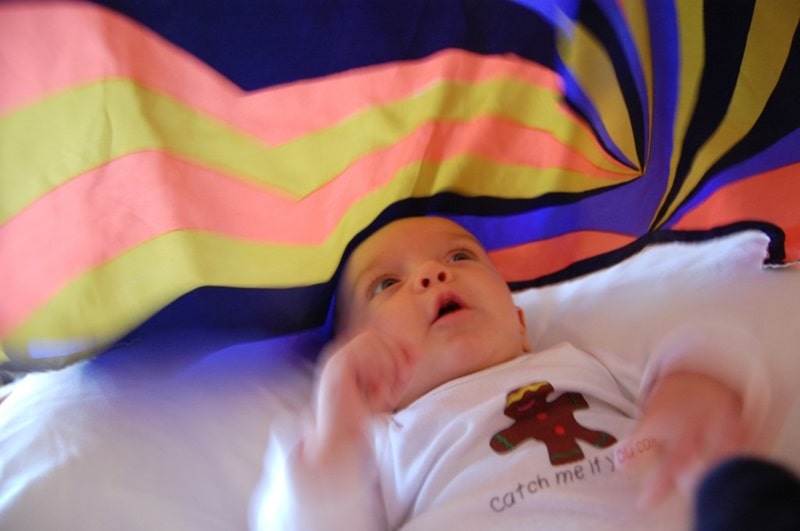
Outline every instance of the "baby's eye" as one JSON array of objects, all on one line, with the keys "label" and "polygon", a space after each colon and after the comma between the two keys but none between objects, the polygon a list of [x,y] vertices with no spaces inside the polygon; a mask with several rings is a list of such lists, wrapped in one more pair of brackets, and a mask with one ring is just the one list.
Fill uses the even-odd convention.
[{"label": "baby's eye", "polygon": [[467,260],[472,260],[473,256],[470,252],[461,250],[453,252],[450,256],[449,261],[453,262]]},{"label": "baby's eye", "polygon": [[370,296],[375,296],[397,283],[399,279],[392,277],[386,277],[376,280],[372,285],[370,291]]}]

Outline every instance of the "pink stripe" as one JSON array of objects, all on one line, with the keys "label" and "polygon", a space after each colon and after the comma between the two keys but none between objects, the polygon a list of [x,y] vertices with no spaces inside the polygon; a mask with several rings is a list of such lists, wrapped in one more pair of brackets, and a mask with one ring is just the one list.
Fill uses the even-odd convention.
[{"label": "pink stripe", "polygon": [[[490,117],[477,119],[465,124],[460,122],[435,122],[427,124],[416,131],[410,140],[412,146],[424,140],[425,159],[440,161],[465,153],[503,164],[567,170],[598,178],[619,181],[630,179],[638,175],[614,159],[596,143],[597,152],[608,164],[616,167],[618,171],[610,171],[599,168],[570,146],[562,143],[545,130],[523,128],[511,120]],[[581,122],[574,122],[575,127],[586,128]]]},{"label": "pink stripe", "polygon": [[509,248],[494,251],[489,255],[501,274],[510,282],[536,278],[557,272],[578,261],[621,248],[634,240],[632,236],[596,231],[578,231],[546,240],[532,242]]},{"label": "pink stripe", "polygon": [[[127,18],[93,4],[49,3],[41,4],[13,3],[0,6],[0,61],[13,83],[4,82],[0,95],[0,115],[60,91],[114,77],[129,78],[153,89],[169,94],[201,112],[206,113],[264,140],[268,144],[277,145],[340,121],[362,110],[407,98],[444,79],[471,83],[492,79],[509,77],[558,92],[560,88],[557,76],[545,68],[513,56],[481,56],[458,50],[446,50],[421,60],[368,67],[311,80],[245,93],[209,66]],[[58,50],[59,61],[53,61],[54,50]]]},{"label": "pink stripe", "polygon": [[739,180],[719,189],[676,222],[674,228],[682,230],[701,230],[742,220],[757,220],[770,222],[781,228],[785,235],[786,263],[800,260],[800,221],[797,216],[800,209],[800,163],[794,163]]},{"label": "pink stripe", "polygon": [[[0,227],[0,255],[16,257],[0,263],[0,277],[9,283],[3,287],[4,299],[11,302],[0,307],[0,335],[9,333],[72,279],[157,236],[176,230],[201,230],[268,244],[318,245],[328,238],[344,214],[361,198],[389,183],[402,168],[423,158],[433,164],[467,152],[499,163],[544,167],[556,166],[616,180],[620,176],[600,170],[544,132],[522,128],[510,122],[484,118],[473,123],[431,123],[401,141],[356,161],[332,182],[299,201],[289,200],[257,185],[230,178],[161,152],[143,152],[120,158],[58,187]],[[534,196],[543,191],[532,176],[529,195]]]}]

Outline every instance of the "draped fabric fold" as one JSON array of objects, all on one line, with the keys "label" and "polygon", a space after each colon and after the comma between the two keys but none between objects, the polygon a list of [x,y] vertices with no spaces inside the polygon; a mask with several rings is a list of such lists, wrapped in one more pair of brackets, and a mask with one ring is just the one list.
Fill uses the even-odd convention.
[{"label": "draped fabric fold", "polygon": [[122,0],[99,2],[0,2],[0,367],[29,370],[57,367],[94,356],[115,342],[173,327],[213,326],[261,330],[265,336],[285,335],[325,326],[340,259],[367,234],[390,220],[409,215],[445,215],[463,224],[481,239],[514,288],[551,284],[611,266],[653,242],[711,238],[753,227],[771,236],[769,262],[777,264],[800,260],[800,4],[785,2],[494,0],[375,2],[188,3],[182,6]]}]

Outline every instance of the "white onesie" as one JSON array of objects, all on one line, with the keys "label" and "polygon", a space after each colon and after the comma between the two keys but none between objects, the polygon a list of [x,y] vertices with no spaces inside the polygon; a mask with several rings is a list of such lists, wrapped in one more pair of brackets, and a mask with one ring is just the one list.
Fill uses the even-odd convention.
[{"label": "white onesie", "polygon": [[278,434],[267,450],[263,480],[253,499],[251,523],[261,529],[401,529],[407,530],[570,529],[690,529],[690,504],[676,495],[652,510],[640,512],[635,505],[641,478],[647,473],[654,456],[654,440],[626,440],[639,416],[638,401],[661,373],[681,369],[694,370],[714,376],[742,392],[748,417],[756,417],[767,409],[766,381],[751,340],[741,331],[705,326],[683,330],[667,339],[650,356],[625,361],[606,353],[587,353],[567,344],[516,358],[509,362],[448,382],[425,395],[400,412],[375,419],[376,467],[371,481],[345,467],[334,477],[319,476],[312,470],[301,470],[293,453],[301,431],[294,429],[289,436]]}]

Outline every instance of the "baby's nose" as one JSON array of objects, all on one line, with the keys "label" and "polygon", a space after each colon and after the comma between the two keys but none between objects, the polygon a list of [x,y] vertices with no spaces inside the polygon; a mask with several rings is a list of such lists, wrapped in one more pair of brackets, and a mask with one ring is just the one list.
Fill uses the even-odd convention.
[{"label": "baby's nose", "polygon": [[424,289],[429,287],[433,284],[439,282],[439,283],[448,281],[450,275],[446,267],[439,263],[433,262],[428,262],[420,267],[417,283],[419,287]]}]

